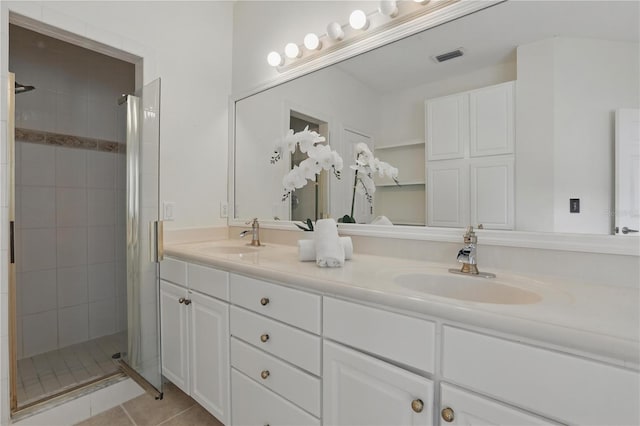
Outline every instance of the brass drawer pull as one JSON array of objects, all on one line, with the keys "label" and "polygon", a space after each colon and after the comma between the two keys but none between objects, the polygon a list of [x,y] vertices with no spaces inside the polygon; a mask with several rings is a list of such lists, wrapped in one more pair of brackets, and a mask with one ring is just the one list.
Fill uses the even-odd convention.
[{"label": "brass drawer pull", "polygon": [[423,411],[424,405],[422,400],[420,399],[416,399],[412,401],[411,406],[414,412],[419,413]]},{"label": "brass drawer pull", "polygon": [[269,335],[265,333],[260,336],[260,340],[264,343],[266,343],[269,339]]},{"label": "brass drawer pull", "polygon": [[185,299],[184,302],[185,305],[188,305],[192,303],[193,302],[189,299]]},{"label": "brass drawer pull", "polygon": [[441,412],[442,419],[446,422],[452,422],[455,418],[453,409],[449,407],[445,407]]},{"label": "brass drawer pull", "polygon": [[268,370],[263,370],[261,373],[261,378],[266,380],[269,377],[270,373]]},{"label": "brass drawer pull", "polygon": [[270,302],[269,298],[265,297],[263,297],[262,299],[261,297],[260,303],[262,306],[266,306]]},{"label": "brass drawer pull", "polygon": [[180,304],[184,303],[186,299],[184,297],[180,297],[178,300],[178,301]]}]

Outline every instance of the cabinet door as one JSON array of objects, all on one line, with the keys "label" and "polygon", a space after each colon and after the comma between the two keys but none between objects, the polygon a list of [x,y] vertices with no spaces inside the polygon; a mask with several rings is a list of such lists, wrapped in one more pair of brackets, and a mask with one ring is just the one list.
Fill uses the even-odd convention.
[{"label": "cabinet door", "polygon": [[[478,426],[483,425],[552,425],[557,424],[543,419],[471,393],[443,383],[441,386],[441,425],[451,424],[450,425]],[[453,416],[453,421],[446,420],[442,410],[448,410],[448,414]]]},{"label": "cabinet door", "polygon": [[161,281],[160,287],[161,345],[162,373],[169,380],[186,393],[189,393],[189,382],[188,335],[187,306],[178,301],[182,298],[186,298],[187,294],[186,289]]},{"label": "cabinet door", "polygon": [[228,424],[229,416],[229,393],[230,389],[229,378],[229,310],[228,304],[191,291],[188,296],[192,303],[187,308],[190,312],[190,335],[191,396],[224,424]]},{"label": "cabinet door", "polygon": [[[360,425],[431,425],[433,420],[433,385],[431,381],[402,369],[363,354],[330,342],[324,342],[323,402],[323,424],[351,426]],[[423,407],[412,407],[419,400]]]},{"label": "cabinet door", "polygon": [[425,102],[426,127],[425,131],[427,147],[427,161],[437,160],[463,158],[465,155],[465,149],[468,145],[468,137],[469,133],[468,126],[468,94],[460,94],[451,96],[429,100]]},{"label": "cabinet door", "polygon": [[469,93],[469,131],[470,153],[471,157],[505,154],[511,154],[514,150],[514,83],[510,82],[473,91]]},{"label": "cabinet door", "polygon": [[475,226],[482,224],[485,229],[505,229],[512,230],[514,226],[514,160],[512,156],[500,157],[476,158],[471,160],[470,167],[470,205],[471,224]]},{"label": "cabinet door", "polygon": [[427,162],[427,197],[426,206],[428,226],[453,227],[466,227],[469,223],[469,191],[468,165],[465,160],[453,160],[449,161]]}]

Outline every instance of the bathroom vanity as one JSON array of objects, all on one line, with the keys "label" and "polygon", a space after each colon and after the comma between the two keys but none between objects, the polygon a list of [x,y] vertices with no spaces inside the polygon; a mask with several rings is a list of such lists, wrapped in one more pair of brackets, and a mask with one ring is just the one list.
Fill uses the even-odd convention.
[{"label": "bathroom vanity", "polygon": [[295,247],[271,244],[255,249],[235,240],[170,245],[166,249],[167,258],[161,263],[162,373],[226,425],[331,425],[544,424],[627,425],[640,423],[639,314],[637,289],[540,281],[496,270],[496,280],[448,275],[447,265],[360,254],[340,269],[319,268],[312,262],[298,262]]}]

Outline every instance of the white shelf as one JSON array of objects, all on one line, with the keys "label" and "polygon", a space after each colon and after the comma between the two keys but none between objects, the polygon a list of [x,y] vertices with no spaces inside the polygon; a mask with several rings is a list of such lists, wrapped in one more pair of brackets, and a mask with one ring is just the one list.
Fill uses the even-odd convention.
[{"label": "white shelf", "polygon": [[376,183],[377,188],[378,187],[396,187],[400,186],[421,185],[425,185],[425,181],[409,181],[405,182],[399,182],[399,185],[393,182],[387,183],[388,182],[382,183]]},{"label": "white shelf", "polygon": [[413,139],[415,140],[410,140],[401,142],[394,144],[378,146],[375,146],[374,150],[377,151],[377,150],[392,149],[412,146],[419,145],[424,145],[425,141],[421,139]]}]

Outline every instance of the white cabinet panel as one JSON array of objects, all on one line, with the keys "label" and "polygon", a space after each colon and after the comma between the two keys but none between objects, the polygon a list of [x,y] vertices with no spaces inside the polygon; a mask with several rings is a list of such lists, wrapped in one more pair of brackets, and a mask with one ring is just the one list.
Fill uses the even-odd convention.
[{"label": "white cabinet panel", "polygon": [[190,393],[189,372],[189,358],[188,353],[189,347],[188,338],[189,334],[187,312],[184,308],[184,304],[179,302],[180,298],[185,299],[187,295],[187,290],[164,281],[160,282],[160,313],[161,319],[160,323],[162,343],[161,348],[162,374],[179,388],[186,393]]},{"label": "white cabinet panel", "polygon": [[468,206],[469,192],[468,166],[464,160],[452,160],[448,161],[428,162],[427,167],[427,226],[460,227],[468,226],[469,221],[469,210]]},{"label": "white cabinet panel", "polygon": [[188,295],[192,303],[186,307],[190,315],[190,349],[191,395],[194,399],[223,423],[227,424],[229,415],[229,328],[229,305],[209,297],[192,292]]},{"label": "white cabinet panel", "polygon": [[466,94],[462,94],[429,100],[426,103],[426,127],[427,161],[437,160],[461,158],[465,157],[465,148],[468,144],[468,99]]},{"label": "white cabinet panel", "polygon": [[482,224],[485,229],[514,229],[514,161],[512,156],[506,157],[493,157],[472,159],[470,166],[470,176],[471,224],[475,226]]},{"label": "white cabinet panel", "polygon": [[445,325],[443,337],[443,353],[442,372],[446,379],[495,398],[570,424],[593,425],[628,425],[640,423],[640,376],[637,372],[607,365],[586,359],[451,327]]},{"label": "white cabinet panel", "polygon": [[469,92],[469,128],[470,156],[475,157],[513,153],[515,136],[514,123],[514,81],[502,84],[488,87]]},{"label": "white cabinet panel", "polygon": [[164,260],[160,262],[160,275],[161,279],[184,286],[186,286],[187,276],[187,265],[185,262],[169,258],[165,258]]},{"label": "white cabinet panel", "polygon": [[336,299],[324,297],[323,320],[324,336],[356,348],[426,372],[433,372],[435,368],[435,324],[430,321],[411,317]]},{"label": "white cabinet panel", "polygon": [[231,376],[232,415],[233,425],[244,426],[263,426],[267,425],[282,426],[293,426],[320,425],[320,421],[304,411],[234,369],[231,369]]},{"label": "white cabinet panel", "polygon": [[453,416],[453,421],[449,422],[440,421],[442,426],[448,424],[453,426],[458,425],[470,426],[503,425],[517,425],[521,426],[530,425],[555,425],[557,424],[494,401],[460,389],[442,382],[441,387],[441,401],[440,405],[441,409],[440,413],[445,409],[450,409]]},{"label": "white cabinet panel", "polygon": [[229,300],[229,274],[228,272],[202,266],[193,264],[188,264],[187,270],[188,276],[188,286],[190,289],[198,291],[204,294],[218,298],[227,301]]},{"label": "white cabinet panel", "polygon": [[[323,359],[323,425],[357,426],[390,425],[431,425],[433,421],[433,383],[427,379],[371,357],[330,342],[325,341]],[[420,399],[423,405],[419,412],[413,411],[412,402]]]}]

